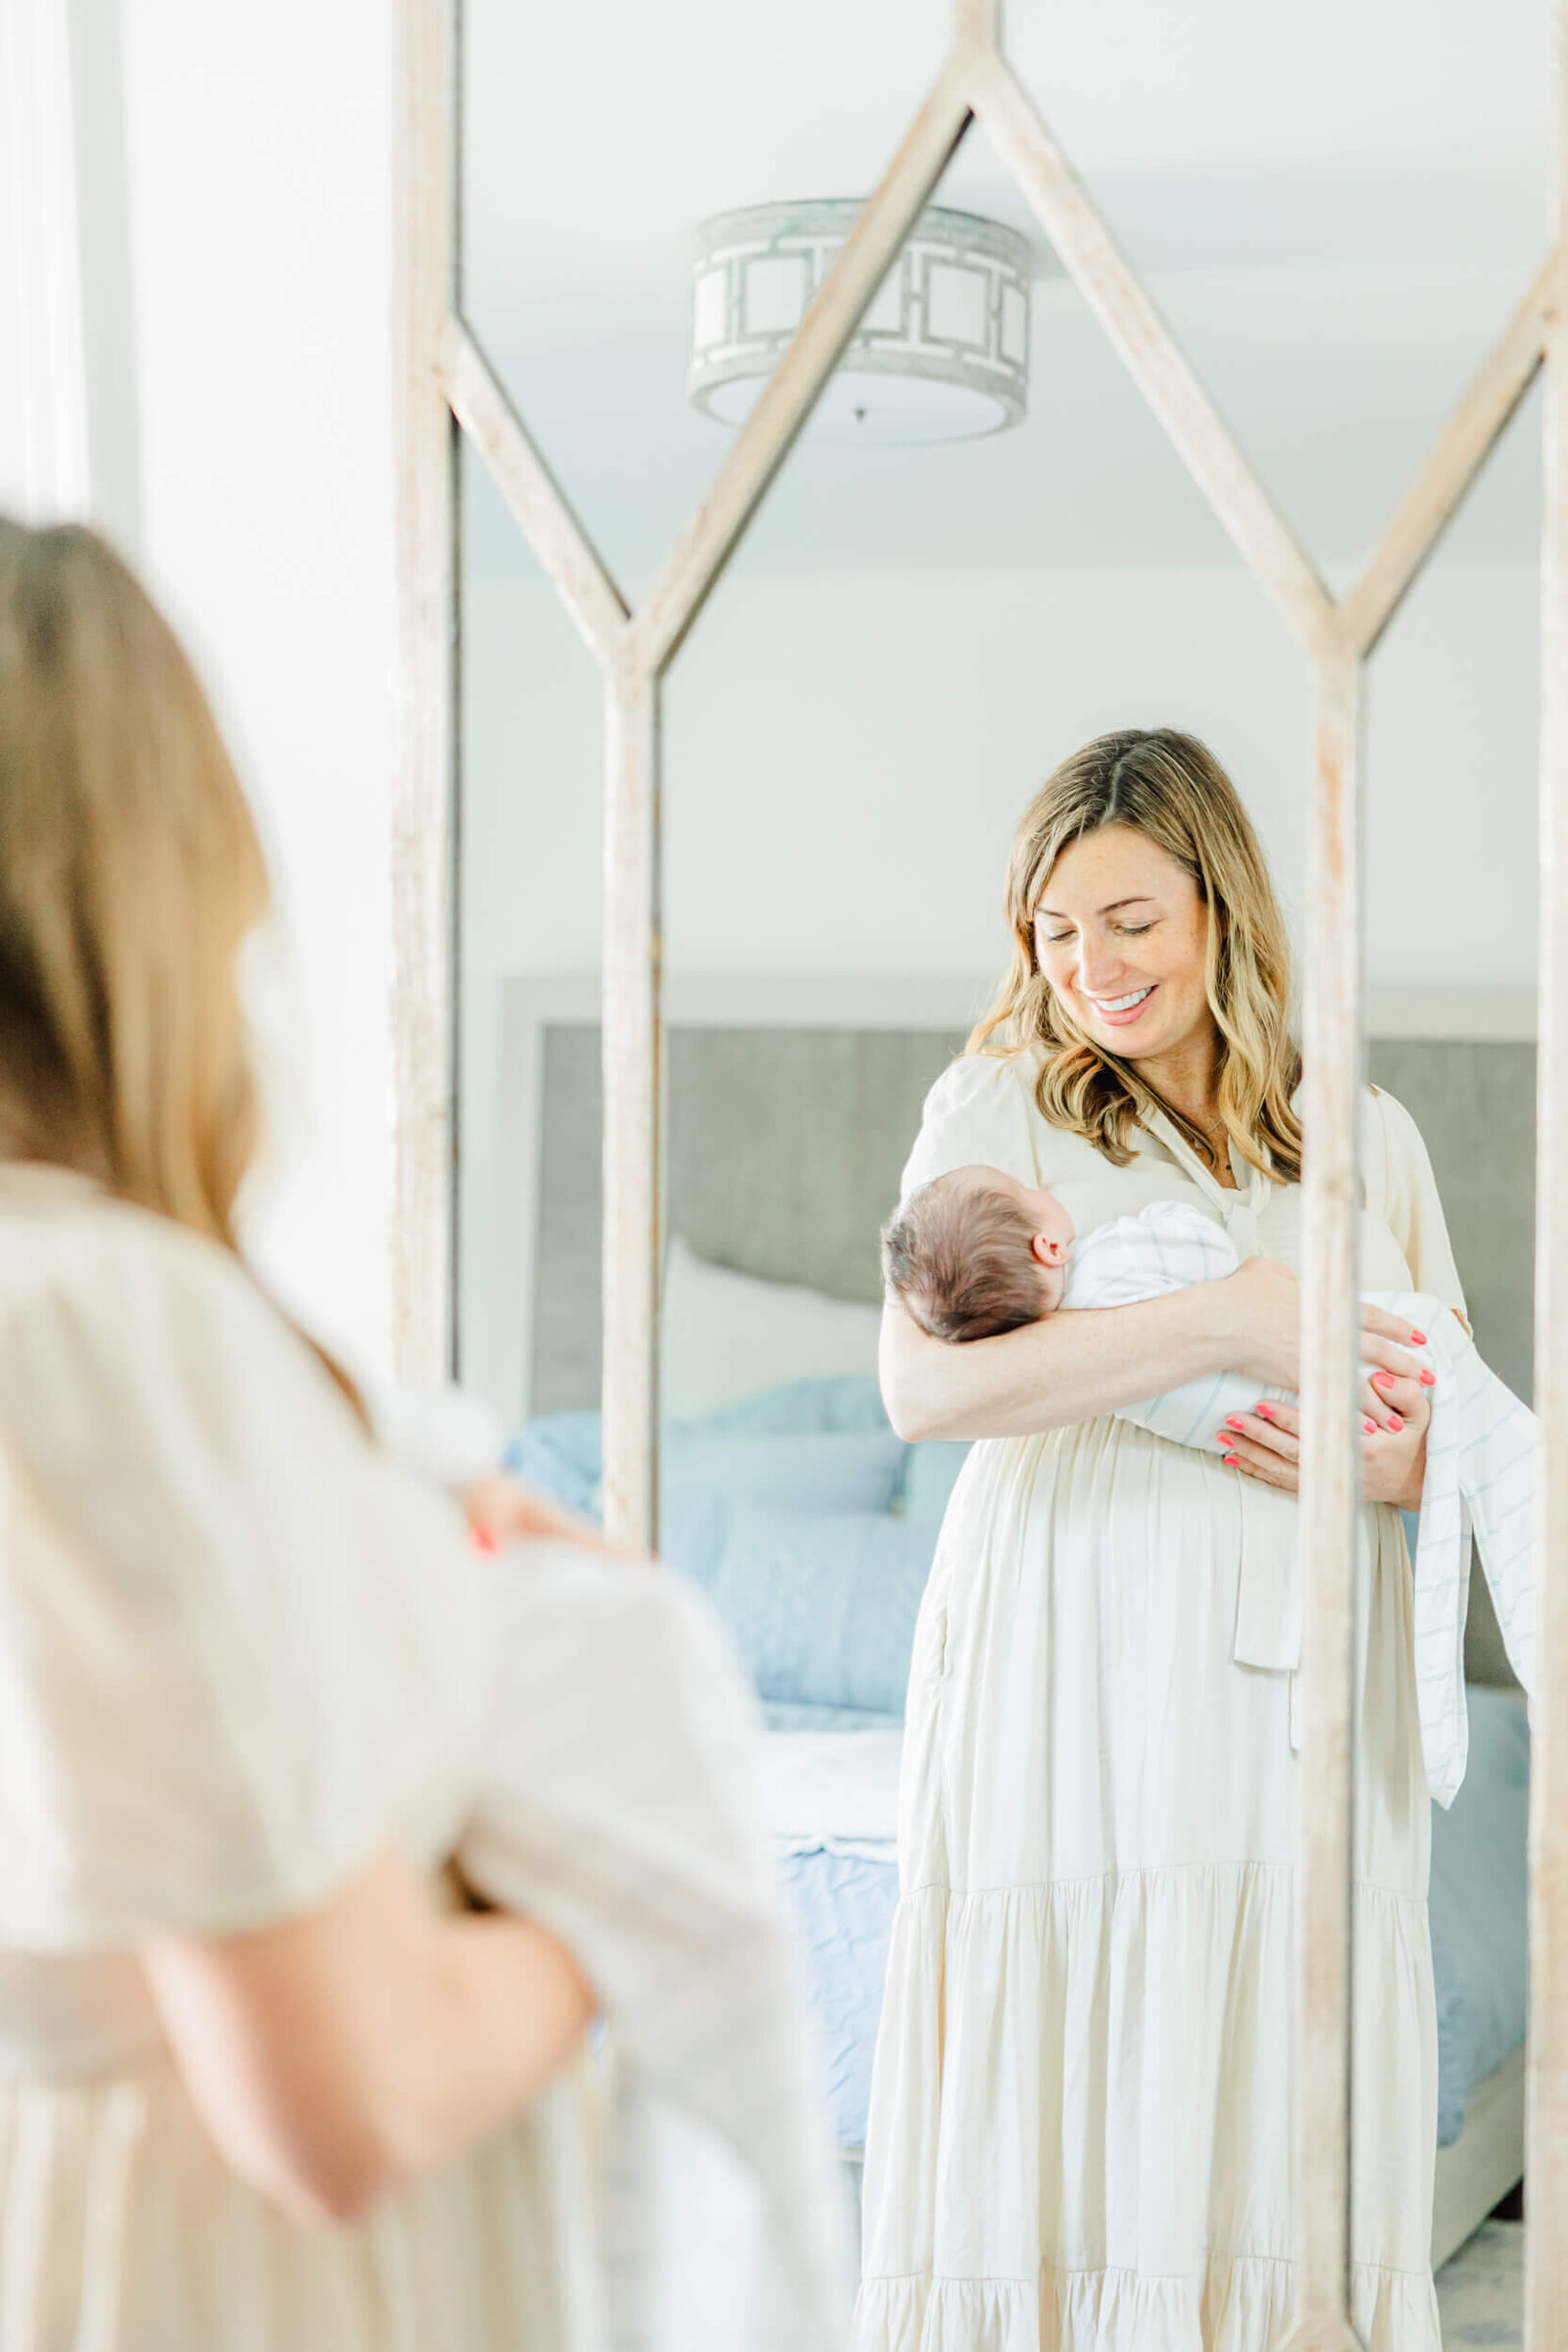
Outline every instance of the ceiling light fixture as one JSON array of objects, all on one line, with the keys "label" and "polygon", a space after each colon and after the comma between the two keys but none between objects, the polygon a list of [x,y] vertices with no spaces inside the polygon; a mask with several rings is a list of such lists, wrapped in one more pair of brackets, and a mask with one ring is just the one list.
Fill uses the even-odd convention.
[{"label": "ceiling light fixture", "polygon": [[[1002,222],[935,206],[924,213],[886,276],[805,428],[808,439],[842,444],[927,443],[981,436],[1018,424],[1027,413],[1031,255],[1028,240]],[[862,209],[858,199],[822,199],[763,205],[712,218],[699,227],[694,264],[689,395],[700,411],[731,426],[743,421]]]}]

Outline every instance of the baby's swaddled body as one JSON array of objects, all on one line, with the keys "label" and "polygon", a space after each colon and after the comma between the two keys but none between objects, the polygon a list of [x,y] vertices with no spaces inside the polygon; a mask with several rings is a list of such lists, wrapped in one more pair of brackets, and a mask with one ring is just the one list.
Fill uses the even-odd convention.
[{"label": "baby's swaddled body", "polygon": [[[1195,1283],[1224,1279],[1239,1269],[1240,1257],[1229,1236],[1213,1218],[1185,1202],[1155,1201],[1136,1214],[1108,1220],[1074,1241],[1060,1301],[1061,1309],[1099,1309],[1147,1300]],[[1292,1392],[1264,1388],[1224,1371],[1195,1379],[1146,1401],[1121,1408],[1121,1415],[1159,1436],[1190,1446],[1211,1446],[1215,1432],[1230,1414],[1254,1411],[1259,1397],[1288,1398]],[[1429,1300],[1433,1318],[1449,1311]]]}]

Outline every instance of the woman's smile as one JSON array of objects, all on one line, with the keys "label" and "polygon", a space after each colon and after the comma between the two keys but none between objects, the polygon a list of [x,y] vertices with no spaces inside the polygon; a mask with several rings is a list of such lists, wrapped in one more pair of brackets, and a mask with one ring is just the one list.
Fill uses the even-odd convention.
[{"label": "woman's smile", "polygon": [[1141,988],[1117,997],[1088,996],[1088,1000],[1101,1019],[1118,1027],[1130,1025],[1140,1017],[1157,988],[1157,983],[1151,982]]}]

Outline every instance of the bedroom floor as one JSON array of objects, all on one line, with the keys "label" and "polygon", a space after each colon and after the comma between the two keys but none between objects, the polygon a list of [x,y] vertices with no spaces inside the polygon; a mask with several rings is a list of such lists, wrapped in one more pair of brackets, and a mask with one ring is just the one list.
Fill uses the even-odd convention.
[{"label": "bedroom floor", "polygon": [[1505,2348],[1505,2352],[1515,2352],[1522,2342],[1524,2227],[1521,2222],[1488,2221],[1438,2275],[1437,2283],[1445,2352],[1457,2352],[1470,2347]]}]

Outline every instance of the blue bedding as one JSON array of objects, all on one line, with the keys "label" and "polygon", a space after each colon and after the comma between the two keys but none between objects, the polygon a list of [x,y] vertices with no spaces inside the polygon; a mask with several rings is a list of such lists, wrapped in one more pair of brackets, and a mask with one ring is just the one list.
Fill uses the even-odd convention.
[{"label": "blue bedding", "polygon": [[[1471,1743],[1467,1778],[1450,1812],[1434,1806],[1430,1906],[1439,2037],[1439,2144],[1449,2144],[1461,2131],[1469,2090],[1523,2042],[1525,2030],[1527,1736],[1523,1706],[1506,1692],[1470,1688]],[[818,1851],[785,1856],[780,1868],[801,1930],[810,1975],[810,2002],[825,2057],[831,2105],[839,2143],[849,2149],[863,2145],[872,2055],[898,1887],[895,1863]],[[774,1722],[778,1729],[856,1728],[813,1709],[808,1722]]]},{"label": "blue bedding", "polygon": [[1527,1823],[1529,1744],[1525,1707],[1516,1694],[1471,1686],[1468,1691],[1470,1746],[1466,1778],[1449,1811],[1434,1806],[1430,1904],[1439,2040],[1439,2144],[1448,2144],[1461,2130],[1468,2091],[1524,2041],[1527,2004]]}]

